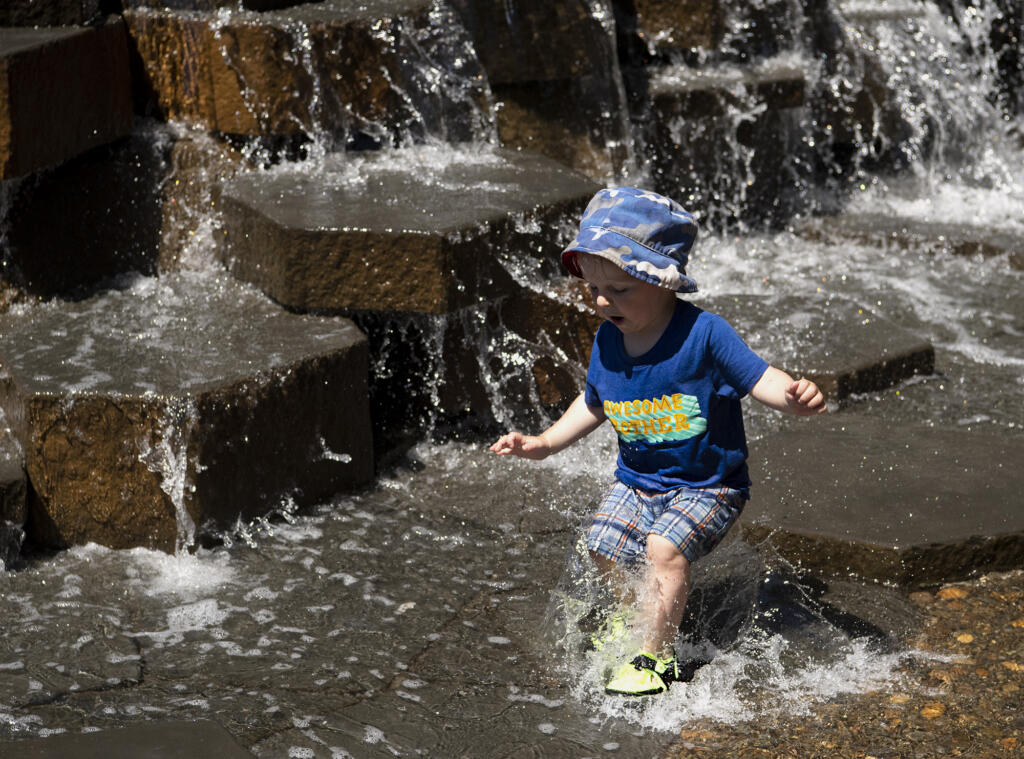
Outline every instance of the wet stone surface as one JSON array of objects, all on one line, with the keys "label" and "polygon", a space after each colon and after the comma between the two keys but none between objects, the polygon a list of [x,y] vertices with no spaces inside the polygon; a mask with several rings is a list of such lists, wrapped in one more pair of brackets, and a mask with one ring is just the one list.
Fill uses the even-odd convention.
[{"label": "wet stone surface", "polygon": [[906,640],[922,654],[901,666],[896,681],[866,693],[843,695],[815,705],[806,711],[762,720],[757,724],[725,724],[714,720],[682,729],[677,745],[664,755],[668,759],[687,759],[696,755],[713,759],[765,759],[790,755],[807,759],[878,757],[884,759],[903,757],[1009,757],[1018,755],[1024,742],[1022,672],[1024,668],[1024,618],[1020,612],[1024,594],[1024,574],[1017,572],[987,575],[971,581],[908,595],[923,616],[925,623]]},{"label": "wet stone surface", "polygon": [[1019,567],[1024,560],[1024,512],[1010,505],[1019,502],[1022,480],[1017,462],[1024,460],[1024,441],[1003,435],[902,424],[894,427],[882,419],[842,418],[815,421],[814,429],[801,425],[757,441],[752,447],[752,478],[758,483],[755,497],[744,514],[745,536],[754,543],[765,541],[789,561],[819,572],[911,586],[957,580],[986,571]]},{"label": "wet stone surface", "polygon": [[10,746],[10,750],[27,759],[57,759],[73,756],[77,759],[193,759],[199,756],[214,756],[224,759],[244,759],[251,756],[222,727],[211,721],[201,720],[193,722],[155,722],[82,735],[66,735],[20,741]]},{"label": "wet stone surface", "polygon": [[566,604],[580,578],[572,547],[581,523],[609,476],[611,436],[599,435],[582,460],[563,456],[528,469],[471,446],[418,447],[408,463],[417,476],[397,468],[366,492],[336,499],[285,522],[258,524],[231,545],[179,556],[82,546],[0,578],[0,617],[7,619],[0,655],[0,740],[74,736],[82,731],[195,719],[214,721],[257,757],[512,756],[665,756],[682,725],[703,724],[712,714],[728,723],[815,700],[800,684],[810,678],[841,678],[838,693],[888,681],[889,672],[904,657],[885,642],[915,622],[904,601],[859,591],[856,585],[803,588],[796,579],[765,566],[741,540],[731,540],[698,570],[686,642],[713,652],[713,661],[659,702],[630,708],[600,692],[605,659],[580,653],[573,607]]},{"label": "wet stone surface", "polygon": [[506,265],[537,269],[543,260],[551,268],[559,244],[558,226],[584,206],[598,185],[540,155],[489,149],[442,150],[427,147],[400,151],[386,161],[370,158],[345,162],[319,173],[244,174],[226,183],[220,201],[226,219],[222,254],[231,272],[257,285],[277,301],[296,309],[365,310],[412,313],[443,314],[516,289]]},{"label": "wet stone surface", "polygon": [[716,297],[698,301],[702,308],[719,314],[736,327],[755,351],[764,356],[770,356],[774,365],[796,376],[807,376],[815,381],[829,400],[840,400],[853,394],[864,393],[893,386],[915,375],[929,375],[934,371],[935,350],[926,338],[854,301],[835,296],[788,296],[742,296]]},{"label": "wet stone surface", "polygon": [[804,225],[799,231],[810,238],[835,241],[849,239],[872,244],[936,253],[951,253],[964,256],[1004,256],[1013,268],[1024,269],[1024,235],[1019,230],[994,228],[970,222],[924,220],[887,214],[850,213],[838,216],[816,219]]},{"label": "wet stone surface", "polygon": [[137,97],[148,111],[169,119],[181,120],[223,133],[253,136],[299,136],[326,132],[343,143],[363,137],[382,142],[441,134],[451,141],[470,140],[488,130],[478,111],[485,96],[480,68],[474,55],[456,55],[470,43],[449,12],[421,0],[377,0],[362,4],[331,0],[264,12],[229,9],[208,13],[140,8],[126,10],[125,17],[141,69]]},{"label": "wet stone surface", "polygon": [[123,23],[119,19],[93,28],[0,28],[0,70],[4,84],[0,90],[0,179],[19,177],[53,166],[90,149],[127,135],[132,126],[127,40]]},{"label": "wet stone surface", "polygon": [[807,158],[799,121],[806,105],[807,75],[787,58],[780,60],[769,59],[753,67],[724,64],[703,69],[675,66],[661,68],[648,80],[643,72],[631,87],[647,102],[653,116],[644,126],[645,151],[655,167],[652,171],[655,188],[691,208],[707,209],[712,226],[736,223],[738,219],[756,220],[786,219],[799,208],[800,162]]},{"label": "wet stone surface", "polygon": [[94,541],[120,548],[141,545],[171,551],[209,522],[222,528],[284,506],[291,497],[307,503],[367,481],[372,475],[365,337],[346,319],[295,316],[282,311],[257,293],[230,281],[184,274],[159,280],[139,279],[131,287],[75,303],[52,303],[2,316],[2,403],[13,433],[23,447],[32,493],[29,523],[37,542],[57,546]]}]

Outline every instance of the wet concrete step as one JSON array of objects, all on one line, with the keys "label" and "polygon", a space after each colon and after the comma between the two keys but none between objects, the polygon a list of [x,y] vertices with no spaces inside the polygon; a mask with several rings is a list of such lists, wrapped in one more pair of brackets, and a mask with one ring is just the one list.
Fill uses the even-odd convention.
[{"label": "wet concrete step", "polygon": [[935,350],[927,339],[853,301],[833,296],[812,297],[736,295],[713,297],[696,301],[703,309],[720,314],[733,324],[751,347],[773,364],[797,376],[807,376],[817,382],[829,400],[839,400],[854,394],[880,390],[897,384],[917,374],[928,375],[934,372]]},{"label": "wet concrete step", "polygon": [[795,108],[804,104],[807,73],[789,58],[761,62],[758,66],[742,67],[732,64],[700,68],[685,66],[667,66],[656,69],[650,77],[649,90],[657,108],[665,115],[688,115],[692,117],[721,116],[730,108],[745,100],[756,101],[771,109]]},{"label": "wet concrete step", "polygon": [[293,309],[364,310],[426,314],[448,313],[514,291],[512,268],[528,277],[543,268],[557,273],[559,245],[558,225],[582,210],[599,185],[546,158],[518,151],[411,148],[363,158],[345,158],[316,175],[305,173],[246,173],[225,183],[219,204],[224,214],[223,258],[232,274],[259,287],[277,301]]},{"label": "wet concrete step", "polygon": [[363,135],[382,141],[432,133],[453,141],[473,139],[484,126],[474,112],[486,96],[483,74],[474,57],[448,54],[447,45],[457,46],[461,27],[451,22],[450,13],[423,0],[376,0],[362,4],[329,0],[263,13],[239,10],[202,13],[144,9],[127,10],[124,15],[141,67],[142,88],[137,94],[146,110],[164,118],[184,121],[229,134],[253,136],[298,136],[324,132],[344,141]]},{"label": "wet concrete step", "polygon": [[859,0],[855,2],[842,2],[837,5],[842,18],[859,25],[883,22],[901,21],[912,18],[922,18],[926,13],[926,6],[921,3],[904,0]]},{"label": "wet concrete step", "polygon": [[745,3],[732,0],[715,0],[711,2],[660,0],[636,0],[631,6],[636,16],[618,20],[627,33],[635,37],[640,46],[648,52],[658,54],[701,53],[719,58],[746,60],[774,55],[791,48],[801,31],[803,19],[799,13],[794,13],[794,5],[776,0],[759,3]]},{"label": "wet concrete step", "polygon": [[730,63],[704,67],[668,66],[641,73],[648,81],[630,85],[633,90],[642,90],[653,117],[643,125],[645,153],[653,169],[655,189],[690,206],[705,209],[712,224],[739,220],[756,221],[787,218],[793,211],[787,204],[801,184],[796,158],[808,153],[803,141],[805,129],[798,118],[806,102],[807,74],[789,55],[765,60],[753,66]]},{"label": "wet concrete step", "polygon": [[885,419],[837,417],[816,419],[751,444],[752,499],[742,519],[744,539],[757,545],[763,541],[785,559],[811,571],[904,585],[938,584],[986,572],[1024,567],[1024,511],[1020,507],[1020,494],[1024,484],[1019,463],[1024,460],[1024,439],[969,430],[918,425],[890,425]]},{"label": "wet concrete step", "polygon": [[[573,224],[599,185],[543,157],[512,150],[476,150],[423,147],[329,164],[321,174],[245,174],[225,183],[219,203],[224,221],[222,252],[227,269],[291,309],[350,314],[368,335],[374,369],[371,389],[378,445],[405,428],[418,435],[436,420],[488,415],[507,390],[525,407],[538,400],[533,378],[546,384],[545,399],[555,404],[576,385],[567,368],[579,353],[574,342],[582,316],[579,309],[543,295],[553,277],[562,278],[558,256]],[[549,358],[532,375],[521,367],[536,365],[518,352],[542,345]],[[570,346],[553,333],[564,326]]]},{"label": "wet concrete step", "polygon": [[816,241],[834,241],[853,240],[875,245],[967,256],[1006,256],[1009,266],[1024,271],[1024,235],[1021,231],[961,222],[948,222],[922,219],[882,213],[851,213],[812,219],[795,230],[801,235]]},{"label": "wet concrete step", "polygon": [[113,17],[108,23],[96,27],[0,28],[0,180],[20,177],[63,162],[74,156],[128,134],[133,126],[127,40],[123,21]]},{"label": "wet concrete step", "polygon": [[28,523],[31,536],[44,545],[80,544],[91,541],[117,548],[143,546],[169,551],[193,539],[197,528],[223,529],[290,504],[314,501],[371,479],[374,468],[368,403],[366,338],[348,319],[290,315],[228,278],[184,273],[159,279],[140,279],[130,288],[74,303],[50,302],[0,316],[1,349],[0,405],[23,448],[31,488]]}]

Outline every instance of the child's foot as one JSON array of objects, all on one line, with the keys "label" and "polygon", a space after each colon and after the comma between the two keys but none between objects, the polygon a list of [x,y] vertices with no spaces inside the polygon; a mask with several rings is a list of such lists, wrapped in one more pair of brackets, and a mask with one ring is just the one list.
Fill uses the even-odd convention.
[{"label": "child's foot", "polygon": [[680,679],[679,665],[675,656],[665,659],[660,659],[642,651],[630,662],[619,667],[614,673],[605,688],[606,693],[615,695],[638,696],[654,695],[667,691],[671,683]]},{"label": "child's foot", "polygon": [[613,646],[625,642],[630,634],[629,622],[627,614],[623,612],[616,612],[607,617],[598,629],[589,638],[590,650],[599,651],[608,646]]}]

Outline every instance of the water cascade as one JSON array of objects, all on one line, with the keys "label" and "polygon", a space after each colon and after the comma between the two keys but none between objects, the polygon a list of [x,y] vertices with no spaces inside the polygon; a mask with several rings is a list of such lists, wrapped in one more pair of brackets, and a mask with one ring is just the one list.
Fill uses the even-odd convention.
[{"label": "water cascade", "polygon": [[[0,484],[0,741],[57,757],[82,740],[110,748],[167,739],[241,756],[677,756],[688,728],[790,719],[825,702],[880,688],[921,689],[906,672],[937,660],[907,642],[923,622],[907,591],[1024,565],[1018,462],[1024,452],[1024,183],[1024,9],[1018,0],[663,2],[656,0],[371,0],[240,0],[53,0],[0,9]],[[830,415],[805,423],[747,406],[755,495],[731,539],[698,567],[678,651],[701,666],[656,704],[627,709],[599,687],[610,652],[582,652],[593,611],[606,603],[577,537],[613,470],[615,440],[607,429],[543,463],[497,460],[482,445],[502,428],[541,429],[580,391],[595,322],[580,288],[560,271],[556,258],[591,193],[609,183],[642,184],[675,197],[697,213],[703,232],[690,266],[701,307],[724,314],[753,347],[781,368],[814,377],[829,395]]]}]

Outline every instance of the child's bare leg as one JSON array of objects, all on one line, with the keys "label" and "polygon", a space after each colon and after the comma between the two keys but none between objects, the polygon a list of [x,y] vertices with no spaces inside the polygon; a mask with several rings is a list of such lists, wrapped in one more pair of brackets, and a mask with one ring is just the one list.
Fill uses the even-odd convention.
[{"label": "child's bare leg", "polygon": [[619,602],[624,605],[634,605],[636,601],[636,591],[629,579],[627,572],[614,561],[591,550],[590,555],[595,563],[602,578],[612,590]]},{"label": "child's bare leg", "polygon": [[649,562],[645,595],[641,604],[640,623],[645,635],[643,649],[657,656],[672,654],[672,646],[681,623],[690,588],[690,563],[673,543],[658,535],[649,535],[647,542],[647,555]]}]

